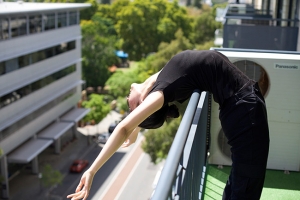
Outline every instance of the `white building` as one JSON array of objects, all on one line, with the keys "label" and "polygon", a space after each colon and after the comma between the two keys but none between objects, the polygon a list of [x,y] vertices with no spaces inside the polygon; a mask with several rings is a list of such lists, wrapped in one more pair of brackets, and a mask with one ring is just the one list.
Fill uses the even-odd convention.
[{"label": "white building", "polygon": [[32,163],[32,173],[39,173],[37,156],[49,146],[54,145],[55,153],[59,153],[63,143],[76,137],[76,130],[77,122],[90,111],[86,109],[77,108],[77,103],[81,97],[81,87],[83,82],[81,78],[81,37],[79,11],[90,6],[90,4],[60,3],[25,3],[20,1],[11,3],[0,1],[0,162],[0,167],[2,179],[2,198],[9,198],[9,178],[13,175],[10,166],[14,163]]}]

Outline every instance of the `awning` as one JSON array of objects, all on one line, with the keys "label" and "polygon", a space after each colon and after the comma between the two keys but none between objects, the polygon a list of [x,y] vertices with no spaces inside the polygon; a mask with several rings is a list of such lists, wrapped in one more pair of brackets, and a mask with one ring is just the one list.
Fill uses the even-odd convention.
[{"label": "awning", "polygon": [[73,122],[77,122],[83,118],[90,110],[91,109],[79,108],[75,108],[77,109],[73,109],[65,114],[59,119],[62,121]]},{"label": "awning", "polygon": [[32,139],[22,145],[12,152],[13,153],[8,154],[8,162],[13,163],[28,163],[31,161],[44,150],[53,143],[53,140],[37,139]]},{"label": "awning", "polygon": [[57,139],[67,131],[73,126],[74,126],[74,123],[70,122],[55,122],[55,123],[49,126],[45,129],[38,133],[38,138],[45,139],[52,139],[56,140]]}]

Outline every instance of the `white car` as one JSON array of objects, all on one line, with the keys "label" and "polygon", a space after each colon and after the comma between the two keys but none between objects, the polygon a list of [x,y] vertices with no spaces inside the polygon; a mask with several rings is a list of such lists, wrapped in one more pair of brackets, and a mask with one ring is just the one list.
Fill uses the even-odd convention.
[{"label": "white car", "polygon": [[103,144],[105,144],[107,141],[110,135],[109,133],[102,133],[98,135],[97,142]]}]

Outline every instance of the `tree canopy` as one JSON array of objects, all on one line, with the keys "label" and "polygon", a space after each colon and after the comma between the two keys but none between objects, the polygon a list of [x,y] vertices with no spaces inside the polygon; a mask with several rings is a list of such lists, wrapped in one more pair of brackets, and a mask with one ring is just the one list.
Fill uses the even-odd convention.
[{"label": "tree canopy", "polygon": [[190,31],[192,30],[191,19],[187,16],[185,8],[178,5],[177,0],[171,3],[164,0],[135,0],[122,7],[120,11],[116,13],[117,17],[116,30],[119,36],[123,40],[122,49],[129,53],[129,57],[133,60],[139,60],[152,52],[156,52],[160,43],[163,42],[169,42],[175,38],[174,34],[180,27],[183,31],[184,35],[188,36]]},{"label": "tree canopy", "polygon": [[92,94],[90,96],[89,94],[89,99],[88,101],[84,101],[82,102],[82,106],[85,108],[89,108],[90,110],[90,112],[82,119],[87,122],[93,120],[97,123],[99,123],[110,111],[110,107],[108,103],[104,101],[104,95]]}]

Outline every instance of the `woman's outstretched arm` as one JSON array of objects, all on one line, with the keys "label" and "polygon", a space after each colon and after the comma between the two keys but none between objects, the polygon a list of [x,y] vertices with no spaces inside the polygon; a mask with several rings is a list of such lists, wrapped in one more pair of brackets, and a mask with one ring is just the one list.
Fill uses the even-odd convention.
[{"label": "woman's outstretched arm", "polygon": [[95,160],[89,168],[83,175],[74,193],[67,196],[67,198],[72,198],[72,200],[77,200],[81,199],[86,200],[89,194],[93,179],[96,173],[103,165],[120,147],[129,136],[139,124],[143,121],[149,116],[162,107],[164,99],[162,92],[158,91],[152,93],[147,96],[145,100],[124,119],[117,126],[114,130],[112,134]]}]

